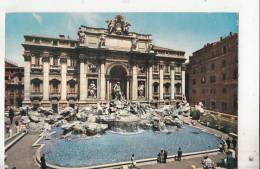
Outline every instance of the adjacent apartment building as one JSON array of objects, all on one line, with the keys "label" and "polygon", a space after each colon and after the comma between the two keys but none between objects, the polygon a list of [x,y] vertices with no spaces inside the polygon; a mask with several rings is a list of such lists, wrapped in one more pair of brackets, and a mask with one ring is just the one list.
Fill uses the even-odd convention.
[{"label": "adjacent apartment building", "polygon": [[54,37],[49,37],[30,35],[24,35],[25,41],[23,42],[25,67],[24,68],[24,105],[40,105],[44,107],[51,107],[55,110],[69,106],[73,107],[76,105],[83,106],[96,104],[99,102],[104,104],[115,98],[114,90],[115,86],[120,88],[122,96],[128,101],[135,102],[144,102],[157,105],[172,104],[182,99],[185,92],[185,70],[183,65],[186,59],[184,56],[184,51],[170,49],[154,45],[150,34],[142,34],[128,31],[130,25],[122,16],[118,15],[114,19],[107,21],[107,28],[100,28],[80,26],[78,33],[78,39],[71,39],[64,36]]},{"label": "adjacent apartment building", "polygon": [[188,83],[186,86],[188,92],[187,94],[188,100],[192,106],[202,102],[206,109],[229,114],[237,115],[238,75],[238,33],[231,33],[225,37],[220,37],[220,40],[216,42],[207,44],[201,49],[193,53],[193,54],[190,58],[186,78],[188,79]]},{"label": "adjacent apartment building", "polygon": [[7,108],[9,106],[13,106],[18,107],[22,106],[23,96],[24,87],[23,83],[24,71],[23,67],[18,66],[17,64],[11,61],[7,61],[6,59],[5,64],[5,108]]}]

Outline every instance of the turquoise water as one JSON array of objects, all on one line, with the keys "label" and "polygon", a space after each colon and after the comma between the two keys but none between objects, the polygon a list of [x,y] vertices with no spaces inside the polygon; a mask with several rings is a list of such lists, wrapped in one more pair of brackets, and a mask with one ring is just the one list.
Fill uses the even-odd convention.
[{"label": "turquoise water", "polygon": [[132,154],[135,154],[135,158],[138,159],[157,157],[158,152],[162,149],[167,150],[169,156],[177,153],[178,147],[182,148],[183,153],[194,152],[213,149],[217,148],[220,141],[218,138],[211,134],[206,133],[198,129],[185,125],[184,128],[178,129],[170,133],[168,132],[155,132],[148,130],[137,133],[124,134],[109,132],[103,135],[86,139],[78,138],[70,140],[58,139],[54,139],[46,141],[46,145],[42,151],[46,154],[46,158],[49,163],[61,166],[73,167],[88,166],[111,163],[129,161]]}]

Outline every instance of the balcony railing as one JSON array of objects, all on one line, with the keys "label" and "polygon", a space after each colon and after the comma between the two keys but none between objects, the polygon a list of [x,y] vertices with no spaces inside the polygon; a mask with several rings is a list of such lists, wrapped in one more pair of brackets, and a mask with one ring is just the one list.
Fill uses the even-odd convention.
[{"label": "balcony railing", "polygon": [[76,92],[71,92],[67,93],[67,99],[77,99],[78,95]]},{"label": "balcony railing", "polygon": [[58,92],[50,92],[50,96],[49,94],[50,99],[58,99],[59,101],[60,97],[60,93]]},{"label": "balcony railing", "polygon": [[51,65],[50,68],[50,73],[55,74],[60,74],[61,70],[61,67],[56,65]]},{"label": "balcony railing", "polygon": [[155,96],[159,96],[159,92],[153,92],[154,97]]},{"label": "balcony railing", "polygon": [[41,65],[36,64],[32,64],[31,67],[31,72],[34,73],[41,73],[43,69],[43,66]]},{"label": "balcony railing", "polygon": [[166,97],[170,97],[172,95],[169,93],[164,93],[163,96]]},{"label": "balcony railing", "polygon": [[41,100],[43,96],[43,93],[39,91],[35,91],[31,92],[31,97],[30,95],[31,99],[32,100],[38,99]]}]

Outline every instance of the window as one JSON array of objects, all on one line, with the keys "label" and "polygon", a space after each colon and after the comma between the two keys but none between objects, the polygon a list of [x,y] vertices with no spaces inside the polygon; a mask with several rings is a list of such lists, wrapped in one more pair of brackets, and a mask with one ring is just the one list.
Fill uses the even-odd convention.
[{"label": "window", "polygon": [[210,94],[215,94],[216,92],[216,90],[215,89],[211,89],[210,92]]},{"label": "window", "polygon": [[227,92],[226,88],[223,88],[222,91],[223,94],[226,94]]},{"label": "window", "polygon": [[223,46],[223,53],[224,55],[227,51],[226,46]]},{"label": "window", "polygon": [[200,93],[205,94],[205,89],[202,89],[202,92]]},{"label": "window", "polygon": [[226,111],[227,109],[227,103],[223,102],[222,101],[221,107],[222,105],[222,111]]},{"label": "window", "polygon": [[53,45],[56,46],[58,45],[58,42],[57,41],[53,41]]},{"label": "window", "polygon": [[204,84],[206,83],[205,77],[204,75],[201,79],[201,83]]},{"label": "window", "polygon": [[224,73],[222,73],[222,79],[223,81],[226,80],[226,74]]},{"label": "window", "polygon": [[58,93],[59,92],[58,89],[58,83],[53,83],[53,93]]},{"label": "window", "polygon": [[216,81],[216,77],[214,76],[210,76],[210,81],[211,83],[215,83]]},{"label": "window", "polygon": [[192,79],[192,84],[195,85],[196,83],[196,79]]},{"label": "window", "polygon": [[169,65],[165,65],[164,67],[164,71],[165,73],[169,73]]},{"label": "window", "polygon": [[75,84],[71,83],[69,85],[69,93],[75,93]]},{"label": "window", "polygon": [[40,43],[40,40],[39,39],[35,39],[35,43],[38,44]]},{"label": "window", "polygon": [[53,57],[53,64],[54,66],[58,66],[58,58],[57,57]]},{"label": "window", "polygon": [[193,74],[196,74],[196,69],[194,69],[193,72]]},{"label": "window", "polygon": [[215,64],[213,62],[211,65],[211,70],[215,70]]},{"label": "window", "polygon": [[40,83],[34,83],[34,87],[33,88],[35,93],[39,93],[40,91]]},{"label": "window", "polygon": [[222,60],[222,66],[223,68],[226,67],[226,61],[224,60]]},{"label": "window", "polygon": [[214,101],[212,101],[211,104],[211,109],[215,109],[216,106]]},{"label": "window", "polygon": [[192,92],[192,94],[196,94],[196,90],[193,89]]},{"label": "window", "polygon": [[233,79],[237,79],[237,69],[235,67],[235,70],[233,72]]},{"label": "window", "polygon": [[70,62],[71,65],[69,66],[73,67],[76,66],[76,60],[75,59],[71,59]]},{"label": "window", "polygon": [[40,63],[40,58],[39,57],[35,57],[35,65],[39,65]]}]

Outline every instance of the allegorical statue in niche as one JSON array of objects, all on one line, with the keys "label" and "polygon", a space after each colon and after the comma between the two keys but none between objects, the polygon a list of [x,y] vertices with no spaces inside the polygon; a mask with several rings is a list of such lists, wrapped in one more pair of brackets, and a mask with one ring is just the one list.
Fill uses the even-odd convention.
[{"label": "allegorical statue in niche", "polygon": [[84,44],[85,42],[85,34],[82,28],[80,28],[78,33],[80,44]]},{"label": "allegorical statue in niche", "polygon": [[120,82],[117,82],[113,87],[114,99],[117,100],[121,100],[122,94],[120,84]]},{"label": "allegorical statue in niche", "polygon": [[88,88],[89,96],[95,98],[96,98],[96,89],[97,91],[96,85],[94,81],[91,81],[91,82]]},{"label": "allegorical statue in niche", "polygon": [[100,47],[104,47],[105,46],[105,42],[106,40],[104,35],[103,34],[100,38],[100,44],[99,42]]},{"label": "allegorical statue in niche", "polygon": [[138,93],[140,97],[144,97],[145,91],[145,89],[144,82],[141,82],[138,87]]},{"label": "allegorical statue in niche", "polygon": [[97,66],[91,63],[88,65],[90,72],[92,72],[93,73],[97,71]]}]

